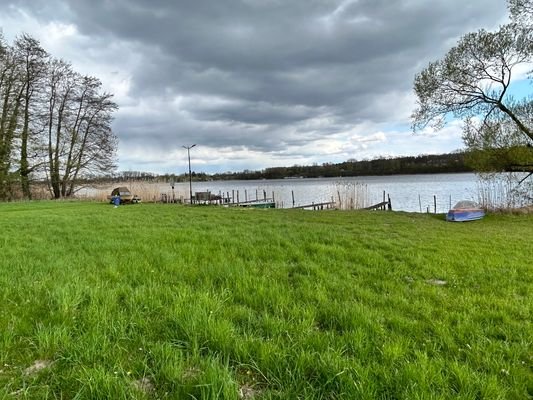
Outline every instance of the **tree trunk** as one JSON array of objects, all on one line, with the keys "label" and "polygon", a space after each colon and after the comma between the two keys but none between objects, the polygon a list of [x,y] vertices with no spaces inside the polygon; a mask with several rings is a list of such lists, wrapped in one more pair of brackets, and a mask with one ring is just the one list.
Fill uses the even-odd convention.
[{"label": "tree trunk", "polygon": [[29,113],[30,93],[30,89],[28,83],[26,85],[25,96],[24,119],[23,128],[21,134],[20,166],[20,171],[21,187],[22,193],[24,198],[30,199],[32,198],[29,181],[30,167],[28,160],[28,148],[29,126]]}]

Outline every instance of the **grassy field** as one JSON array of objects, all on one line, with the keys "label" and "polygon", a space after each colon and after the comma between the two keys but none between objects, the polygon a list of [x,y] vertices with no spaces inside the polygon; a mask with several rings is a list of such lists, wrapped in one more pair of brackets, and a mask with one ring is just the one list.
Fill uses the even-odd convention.
[{"label": "grassy field", "polygon": [[533,399],[533,216],[492,215],[473,223],[445,223],[442,215],[372,212],[233,209],[144,204],[116,208],[102,203],[58,202],[0,204],[0,398],[135,399]]}]

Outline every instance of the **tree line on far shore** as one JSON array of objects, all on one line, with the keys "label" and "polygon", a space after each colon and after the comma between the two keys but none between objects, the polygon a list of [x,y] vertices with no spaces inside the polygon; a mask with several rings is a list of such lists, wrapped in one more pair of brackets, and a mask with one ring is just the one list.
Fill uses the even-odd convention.
[{"label": "tree line on far shore", "polygon": [[116,153],[118,141],[111,129],[112,114],[118,107],[112,100],[112,95],[103,91],[101,80],[75,72],[69,63],[54,58],[43,49],[37,40],[26,34],[18,36],[11,46],[0,33],[0,200],[19,198],[32,199],[32,182],[44,182],[51,197],[56,198],[72,196],[79,180],[101,175],[115,169]]},{"label": "tree line on far shore", "polygon": [[[341,163],[328,163],[309,165],[296,165],[284,167],[275,167],[258,170],[247,170],[235,172],[227,172],[210,174],[203,172],[192,171],[192,180],[197,181],[222,180],[246,180],[269,179],[304,178],[364,176],[383,175],[412,174],[449,173],[470,172],[474,170],[467,164],[468,154],[461,152],[435,155],[424,155],[400,157],[380,157],[368,160],[356,160],[352,159]],[[100,181],[116,182],[127,181],[149,181],[182,182],[189,181],[188,173],[176,174],[157,174],[139,171],[122,171],[102,177]]]},{"label": "tree line on far shore", "polygon": [[294,178],[343,177],[380,175],[411,174],[467,172],[472,171],[465,163],[465,153],[450,153],[452,154],[424,155],[404,157],[382,157],[369,160],[350,160],[339,163],[324,163],[320,165],[280,167],[267,168],[260,171],[245,171],[237,173],[225,173],[212,175],[213,179],[271,179]]}]

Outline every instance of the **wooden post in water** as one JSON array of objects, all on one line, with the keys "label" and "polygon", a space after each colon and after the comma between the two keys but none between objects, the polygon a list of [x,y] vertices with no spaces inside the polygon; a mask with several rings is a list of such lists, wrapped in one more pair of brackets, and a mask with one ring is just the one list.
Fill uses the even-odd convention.
[{"label": "wooden post in water", "polygon": [[272,200],[275,204],[275,195],[273,190],[272,193]]},{"label": "wooden post in water", "polygon": [[258,189],[255,190],[256,194],[255,200],[257,201],[258,199]]},{"label": "wooden post in water", "polygon": [[264,199],[265,203],[267,199],[266,193],[266,190],[263,190]]},{"label": "wooden post in water", "polygon": [[240,201],[239,198],[239,190],[237,190],[237,203],[238,205]]},{"label": "wooden post in water", "polygon": [[245,188],[245,202],[248,202],[247,190]]},{"label": "wooden post in water", "polygon": [[422,213],[421,199],[420,194],[418,194],[418,198],[419,202],[420,213]]},{"label": "wooden post in water", "polygon": [[295,204],[294,191],[292,190],[291,189],[292,199],[292,205],[294,208]]},{"label": "wooden post in water", "polygon": [[232,203],[235,203],[235,190],[232,190]]},{"label": "wooden post in water", "polygon": [[436,195],[432,196],[434,197],[434,212],[436,215],[437,211],[437,204]]},{"label": "wooden post in water", "polygon": [[388,204],[387,206],[389,211],[392,211],[392,208],[390,195],[388,195]]}]

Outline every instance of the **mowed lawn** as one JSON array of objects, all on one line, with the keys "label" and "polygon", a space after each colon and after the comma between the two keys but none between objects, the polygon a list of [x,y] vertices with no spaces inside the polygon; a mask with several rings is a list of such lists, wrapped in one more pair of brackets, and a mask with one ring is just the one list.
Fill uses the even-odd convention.
[{"label": "mowed lawn", "polygon": [[261,210],[196,206],[141,204],[114,208],[108,204],[84,202],[27,202],[0,205],[0,398],[136,399],[533,399],[533,215],[490,215],[479,222],[447,223],[442,215],[345,211]]}]

